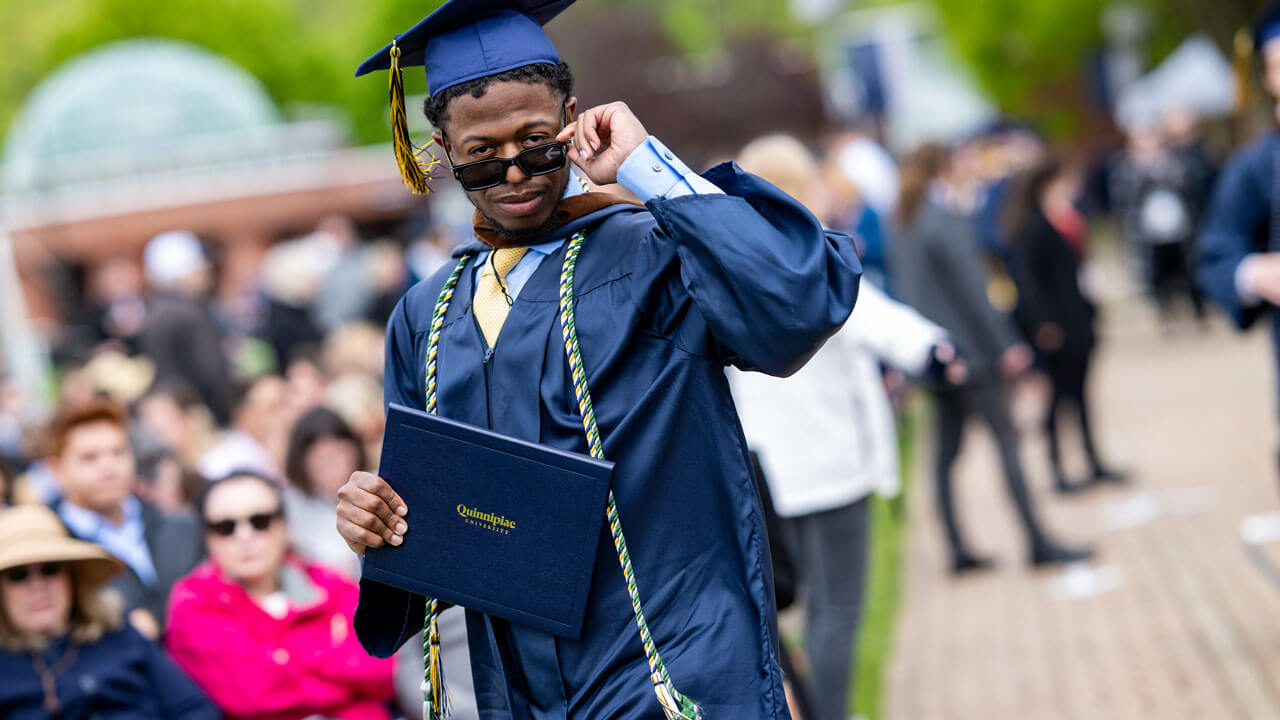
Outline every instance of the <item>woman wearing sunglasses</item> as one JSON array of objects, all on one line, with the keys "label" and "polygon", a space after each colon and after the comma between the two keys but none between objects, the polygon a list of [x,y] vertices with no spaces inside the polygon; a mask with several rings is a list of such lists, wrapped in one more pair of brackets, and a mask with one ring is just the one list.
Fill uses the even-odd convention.
[{"label": "woman wearing sunglasses", "polygon": [[230,718],[301,718],[316,716],[349,720],[387,720],[393,693],[393,661],[373,659],[362,650],[351,628],[358,588],[330,569],[305,562],[291,554],[279,486],[260,475],[238,472],[206,485],[197,498],[197,512],[202,522],[209,559],[176,585],[172,594],[166,642],[174,658]]},{"label": "woman wearing sunglasses", "polygon": [[189,720],[218,718],[217,709],[156,645],[125,624],[118,599],[103,593],[100,586],[124,567],[104,548],[71,538],[55,514],[43,506],[27,505],[0,511],[0,717],[15,720],[55,717],[61,720],[80,718],[178,718]]}]

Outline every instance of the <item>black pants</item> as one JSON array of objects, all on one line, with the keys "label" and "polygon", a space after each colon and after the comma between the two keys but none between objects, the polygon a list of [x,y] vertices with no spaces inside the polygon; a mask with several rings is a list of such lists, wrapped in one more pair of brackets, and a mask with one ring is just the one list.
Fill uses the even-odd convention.
[{"label": "black pants", "polygon": [[1002,464],[1007,488],[1023,525],[1030,547],[1042,542],[1044,536],[1034,512],[1027,482],[1020,463],[1017,432],[1013,425],[1008,402],[1008,387],[1002,381],[935,393],[935,478],[938,504],[953,559],[971,554],[962,537],[956,513],[953,494],[952,467],[960,449],[966,417],[972,412],[982,416],[994,436]]},{"label": "black pants", "polygon": [[808,720],[848,720],[847,704],[851,677],[855,664],[855,651],[863,598],[869,527],[869,499],[864,497],[850,505],[794,518],[801,552],[800,578],[807,593],[805,645],[810,660],[813,716]]},{"label": "black pants", "polygon": [[1185,293],[1192,304],[1196,318],[1200,319],[1205,316],[1204,304],[1190,267],[1188,248],[1187,244],[1174,242],[1152,245],[1150,252],[1149,279],[1161,317],[1166,320],[1171,317],[1174,298],[1177,294]]},{"label": "black pants", "polygon": [[1058,433],[1058,414],[1068,406],[1073,406],[1076,410],[1084,449],[1092,474],[1096,476],[1102,473],[1103,469],[1092,437],[1086,389],[1087,376],[1091,361],[1091,352],[1086,349],[1063,348],[1063,350],[1045,357],[1045,366],[1052,384],[1052,395],[1045,422],[1045,430],[1048,441],[1050,461],[1056,477],[1064,477]]},{"label": "black pants", "polygon": [[[773,572],[776,607],[779,612],[794,604],[799,582],[794,546],[793,527],[777,514],[762,465],[756,452],[751,451],[750,458],[764,513]],[[790,682],[792,699],[805,720],[812,720],[814,716],[808,685],[795,669],[791,656],[784,644],[780,643],[779,662],[785,679]]]}]

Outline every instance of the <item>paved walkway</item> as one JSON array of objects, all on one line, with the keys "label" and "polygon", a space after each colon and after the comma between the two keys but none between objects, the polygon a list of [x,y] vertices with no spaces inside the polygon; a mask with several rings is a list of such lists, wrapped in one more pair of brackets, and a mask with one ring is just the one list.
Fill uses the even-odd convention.
[{"label": "paved walkway", "polygon": [[999,571],[954,581],[944,571],[946,558],[930,485],[927,430],[910,507],[904,594],[886,697],[887,717],[895,720],[1254,719],[1280,719],[1280,588],[1270,585],[1244,555],[1239,529],[1242,516],[1280,509],[1273,459],[1276,434],[1274,381],[1265,332],[1240,336],[1219,322],[1203,333],[1188,325],[1172,337],[1163,336],[1146,304],[1131,300],[1124,270],[1113,260],[1104,268],[1113,294],[1104,307],[1103,343],[1092,384],[1099,445],[1113,464],[1135,471],[1132,485],[1066,498],[1052,494],[1043,441],[1031,431],[1022,450],[1041,511],[1060,536],[1097,543],[1099,558],[1086,569],[1032,572],[1025,565],[1025,547],[999,476],[993,445],[985,429],[973,424],[956,471],[961,514],[973,548],[1001,559]]}]

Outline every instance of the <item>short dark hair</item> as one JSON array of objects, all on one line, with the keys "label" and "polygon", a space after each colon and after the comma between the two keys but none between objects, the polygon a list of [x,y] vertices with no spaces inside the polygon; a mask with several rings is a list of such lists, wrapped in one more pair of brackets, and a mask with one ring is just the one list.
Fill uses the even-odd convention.
[{"label": "short dark hair", "polygon": [[365,449],[360,439],[349,425],[335,412],[325,407],[315,407],[302,415],[293,426],[289,440],[285,468],[285,473],[291,485],[308,495],[314,495],[311,478],[307,475],[305,462],[308,451],[321,439],[327,437],[334,437],[349,443],[356,449],[356,461],[358,469],[365,469],[367,462]]},{"label": "short dark hair", "polygon": [[430,96],[424,103],[424,113],[429,122],[436,128],[441,128],[443,123],[449,121],[448,106],[451,100],[469,93],[473,98],[480,98],[492,84],[511,81],[533,84],[543,84],[566,100],[572,95],[574,87],[574,78],[571,69],[562,61],[557,64],[539,63],[522,66],[496,74],[470,80],[447,88]]}]

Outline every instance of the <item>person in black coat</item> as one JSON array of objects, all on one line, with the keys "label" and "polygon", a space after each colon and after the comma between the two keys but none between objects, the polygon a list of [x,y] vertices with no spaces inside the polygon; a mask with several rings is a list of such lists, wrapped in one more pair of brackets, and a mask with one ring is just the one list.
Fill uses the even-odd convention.
[{"label": "person in black coat", "polygon": [[959,454],[967,418],[977,414],[985,420],[996,440],[1007,485],[1028,541],[1030,562],[1037,566],[1068,563],[1089,558],[1093,549],[1066,545],[1049,536],[1039,521],[1020,459],[1017,434],[1009,407],[1010,382],[1028,369],[1033,355],[1009,320],[995,310],[987,297],[981,253],[970,216],[965,215],[954,189],[955,172],[948,149],[927,144],[904,158],[899,213],[900,233],[890,258],[895,280],[904,300],[952,335],[970,373],[967,384],[935,390],[935,479],[939,508],[950,549],[952,571],[957,574],[991,567],[992,560],[972,552],[961,534],[953,489],[952,466]]},{"label": "person in black coat", "polygon": [[144,251],[144,261],[151,290],[145,301],[145,323],[137,339],[138,349],[156,365],[156,382],[179,381],[195,391],[222,425],[230,420],[231,409],[227,390],[231,384],[231,366],[224,349],[225,332],[209,297],[213,282],[212,270],[198,239],[188,231],[173,231],[158,235],[149,242]]},{"label": "person in black coat", "polygon": [[[1123,481],[1126,475],[1107,468],[1100,459],[1092,436],[1085,383],[1097,338],[1095,330],[1096,307],[1081,289],[1079,279],[1087,229],[1085,220],[1074,204],[1080,192],[1082,181],[1078,170],[1055,157],[1048,157],[1024,177],[1010,207],[1009,225],[1019,300],[1014,316],[1025,337],[1032,342],[1052,384],[1051,400],[1044,423],[1056,488],[1062,492],[1077,492],[1101,481]],[[1086,483],[1070,483],[1062,466],[1057,421],[1060,409],[1069,404],[1076,408],[1083,444],[1092,474]]]}]

